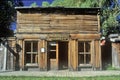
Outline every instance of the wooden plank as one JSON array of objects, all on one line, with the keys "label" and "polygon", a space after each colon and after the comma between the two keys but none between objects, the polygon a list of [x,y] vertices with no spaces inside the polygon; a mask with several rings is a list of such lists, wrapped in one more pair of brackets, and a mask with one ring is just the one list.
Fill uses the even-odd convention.
[{"label": "wooden plank", "polygon": [[28,20],[24,19],[21,19],[17,21],[19,22],[17,23],[22,24],[49,24],[51,22],[48,20],[32,20],[26,19]]},{"label": "wooden plank", "polygon": [[69,66],[70,70],[72,70],[76,71],[77,69],[78,63],[77,65],[78,61],[78,57],[77,59],[78,55],[78,51],[77,44],[76,40],[70,40],[69,45]]},{"label": "wooden plank", "polygon": [[23,41],[23,45],[22,58],[22,68],[25,69],[25,41]]},{"label": "wooden plank", "polygon": [[30,28],[43,27],[49,27],[51,25],[49,24],[18,24],[18,28]]},{"label": "wooden plank", "polygon": [[97,24],[98,23],[97,20],[95,21],[91,19],[92,20],[80,20],[77,19],[73,20],[54,20],[49,23],[53,23],[66,24],[83,24],[83,22],[87,24]]},{"label": "wooden plank", "polygon": [[100,15],[97,15],[98,21],[98,32],[100,32]]},{"label": "wooden plank", "polygon": [[[39,63],[40,61],[39,66],[40,70],[43,70],[43,65],[44,67],[43,62],[43,53],[40,52],[39,57]],[[43,46],[43,41],[40,40],[39,43],[40,48],[38,49],[41,49]],[[39,50],[39,51],[40,51],[41,50]]]},{"label": "wooden plank", "polygon": [[101,56],[100,49],[100,45],[99,41],[96,40],[95,43],[95,47],[96,59],[96,68],[99,69],[101,68]]},{"label": "wooden plank", "polygon": [[[92,21],[90,22],[94,21],[92,22],[97,22],[97,19],[91,18],[90,19],[84,18],[79,18],[81,19],[77,18],[76,17],[73,21],[71,17],[60,17],[61,19],[59,19],[52,17],[54,18],[50,17],[52,18],[48,17],[39,17],[41,18],[35,17],[23,17],[23,16],[17,19],[19,20],[16,22],[21,23],[50,23],[48,22],[54,20],[55,22],[55,19],[58,23],[58,21],[62,23],[66,23],[64,22],[68,23],[66,22],[70,23],[73,22],[71,23],[76,22],[78,23],[79,21],[79,23],[83,21]],[[58,18],[59,18],[59,17],[58,17]]]},{"label": "wooden plank", "polygon": [[[19,60],[20,58],[19,62],[20,60],[19,64],[21,69],[22,69],[24,65],[23,66],[22,60],[23,56],[22,58],[23,52],[24,51],[22,50],[18,53],[20,54],[19,57],[20,55]],[[23,42],[22,40],[19,40],[18,43],[23,50]]]},{"label": "wooden plank", "polygon": [[78,68],[78,41],[75,40],[75,69],[77,72]]},{"label": "wooden plank", "polygon": [[[41,70],[47,70],[47,52],[40,52],[40,65],[39,65]],[[43,48],[47,49],[46,48],[46,41],[45,40],[41,40],[39,46],[40,44],[40,49]]]},{"label": "wooden plank", "polygon": [[43,30],[47,32],[48,31],[52,31],[50,32],[54,31],[53,32],[57,30],[64,30],[66,32],[65,30],[71,30],[86,31],[98,31],[98,22],[97,18],[98,19],[96,15],[70,15],[54,14],[31,14],[25,15],[27,14],[21,14],[23,15],[19,15],[18,18],[18,31],[21,32],[26,32],[24,31],[31,32],[39,32],[43,31]]},{"label": "wooden plank", "polygon": [[95,67],[95,63],[96,65],[95,60],[96,62],[95,51],[95,43],[94,39],[91,43],[91,63],[93,66],[93,70]]},{"label": "wooden plank", "polygon": [[100,34],[70,34],[70,37],[73,39],[96,39],[100,38]]}]

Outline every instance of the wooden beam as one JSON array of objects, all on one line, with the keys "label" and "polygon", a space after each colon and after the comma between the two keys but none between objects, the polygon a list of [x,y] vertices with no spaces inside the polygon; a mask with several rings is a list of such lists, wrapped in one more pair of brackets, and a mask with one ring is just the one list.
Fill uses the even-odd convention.
[{"label": "wooden beam", "polygon": [[100,32],[100,15],[99,14],[97,15],[98,21],[98,32]]},{"label": "wooden beam", "polygon": [[100,34],[70,34],[71,39],[100,39]]}]

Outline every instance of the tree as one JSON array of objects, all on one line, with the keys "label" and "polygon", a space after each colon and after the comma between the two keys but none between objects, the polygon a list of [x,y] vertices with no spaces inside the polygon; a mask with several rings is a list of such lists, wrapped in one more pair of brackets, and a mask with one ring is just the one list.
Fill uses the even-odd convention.
[{"label": "tree", "polygon": [[50,6],[49,2],[45,1],[43,1],[42,4],[43,7],[49,7]]},{"label": "tree", "polygon": [[10,29],[10,25],[13,20],[14,15],[15,11],[15,9],[13,7],[13,1],[3,0],[1,1],[0,2],[0,10],[1,8],[0,13],[0,37],[7,37],[12,35],[12,31]]},{"label": "tree", "polygon": [[103,4],[102,2],[101,9],[102,9],[101,16],[101,27],[103,31],[101,32],[103,32],[103,36],[107,36],[112,33],[114,34],[115,33],[120,33],[119,26],[119,24],[117,20],[116,19],[116,18],[118,15],[120,11],[119,10],[118,1],[116,0],[108,0],[110,1],[106,0],[105,0]]},{"label": "tree", "polygon": [[32,7],[38,7],[37,3],[35,2],[34,2],[29,6]]},{"label": "tree", "polygon": [[50,5],[54,7],[56,6],[69,7],[79,7],[79,3],[80,5],[83,0],[54,0],[52,4]]},{"label": "tree", "polygon": [[[11,22],[14,22],[15,21],[16,12],[14,7],[17,5],[14,3],[15,1],[14,0],[2,0],[0,1],[0,37],[8,37],[13,35],[13,31],[12,30],[10,30],[10,27],[11,27],[10,25],[11,25]],[[20,0],[16,0],[20,2],[18,4],[19,4],[19,7],[21,5]],[[18,6],[18,5],[17,6]]]}]

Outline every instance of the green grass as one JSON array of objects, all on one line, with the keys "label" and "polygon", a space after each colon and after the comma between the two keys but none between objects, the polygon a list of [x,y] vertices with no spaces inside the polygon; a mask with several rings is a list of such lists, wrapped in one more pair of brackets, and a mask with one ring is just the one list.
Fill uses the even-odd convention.
[{"label": "green grass", "polygon": [[12,76],[0,76],[0,80],[120,80],[120,76],[106,76],[92,77],[28,77],[20,76],[22,77]]}]

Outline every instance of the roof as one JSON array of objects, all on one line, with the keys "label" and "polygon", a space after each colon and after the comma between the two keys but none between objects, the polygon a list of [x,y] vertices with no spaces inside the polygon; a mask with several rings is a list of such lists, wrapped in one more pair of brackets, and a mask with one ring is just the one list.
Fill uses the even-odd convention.
[{"label": "roof", "polygon": [[59,7],[16,7],[14,8],[18,11],[23,12],[30,11],[28,12],[33,11],[31,12],[36,11],[45,12],[50,13],[57,12],[62,13],[60,12],[64,13],[62,12],[67,13],[73,13],[77,14],[81,13],[86,14],[98,14],[96,13],[100,12],[100,8],[73,8]]},{"label": "roof", "polygon": [[107,37],[109,37],[111,42],[120,42],[120,34],[111,34]]}]

